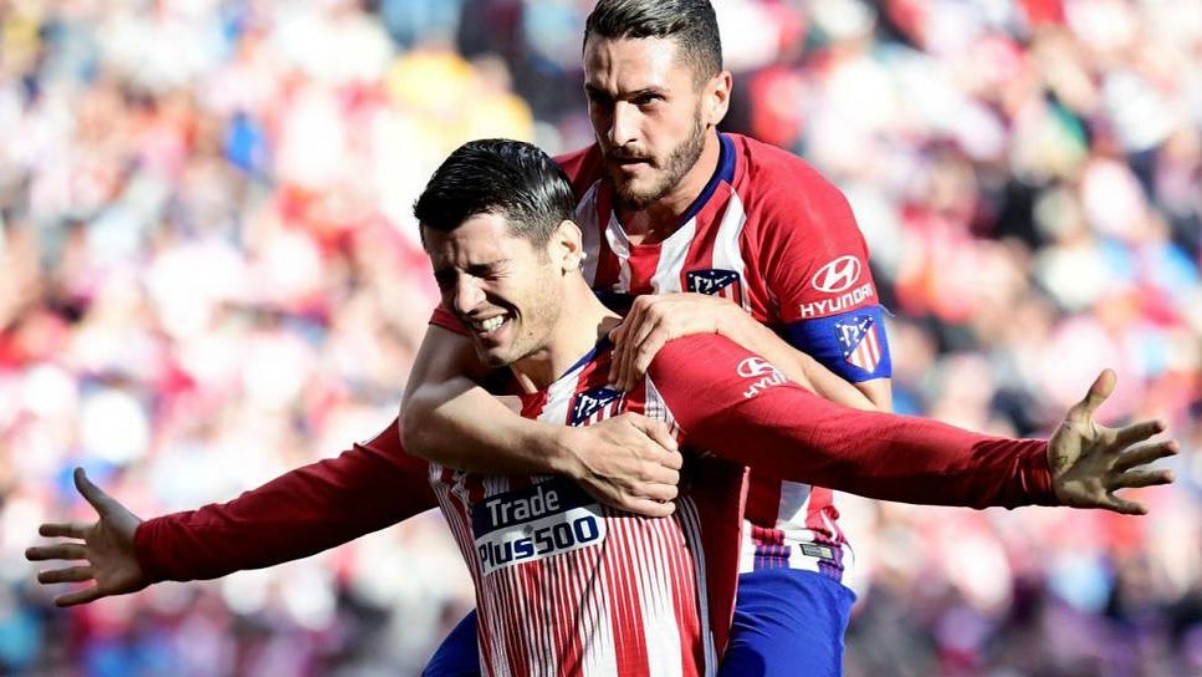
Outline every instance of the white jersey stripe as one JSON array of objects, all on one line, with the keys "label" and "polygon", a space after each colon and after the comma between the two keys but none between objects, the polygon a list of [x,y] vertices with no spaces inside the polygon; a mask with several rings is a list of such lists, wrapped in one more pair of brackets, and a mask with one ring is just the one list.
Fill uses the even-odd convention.
[{"label": "white jersey stripe", "polygon": [[[716,674],[716,667],[718,663],[717,652],[714,640],[713,629],[706,620],[710,618],[708,595],[701,592],[697,597],[700,613],[702,636],[705,655],[705,664],[710,667],[710,672]],[[678,501],[678,509],[683,514],[682,524],[685,529],[685,535],[689,542],[700,545],[701,541],[701,523],[694,501],[690,496]],[[697,591],[704,591],[708,589],[708,581],[704,557],[696,557]]]},{"label": "white jersey stripe", "polygon": [[680,637],[670,601],[665,598],[665,587],[670,584],[665,578],[665,569],[672,567],[670,562],[654,562],[648,549],[652,547],[659,552],[669,552],[667,545],[658,530],[650,530],[645,536],[634,541],[637,565],[636,572],[639,580],[643,610],[643,619],[649,658],[649,674],[653,677],[670,677],[681,674],[680,655]]},{"label": "white jersey stripe", "polygon": [[[596,638],[594,645],[596,650],[587,653],[583,664],[586,677],[609,675],[618,673],[615,641],[613,632],[608,620],[612,614],[608,597],[608,587],[594,581],[590,583],[574,578],[569,581],[572,588],[570,594],[576,595],[575,599],[584,599],[588,601],[583,613],[587,613],[589,634]],[[600,569],[599,576],[603,581],[608,564],[603,562]],[[586,587],[595,587],[598,595],[586,594]]]},{"label": "white jersey stripe", "polygon": [[811,492],[811,485],[787,481],[782,483],[779,507],[779,521],[777,527],[783,529],[796,528],[791,521],[799,515],[804,516],[806,513]]},{"label": "white jersey stripe", "polygon": [[583,273],[590,286],[595,286],[597,269],[600,258],[600,230],[599,217],[597,213],[596,198],[602,182],[598,180],[593,183],[577,206],[575,214],[576,223],[582,230],[582,238],[583,250],[586,254],[583,264]]},{"label": "white jersey stripe", "polygon": [[662,243],[655,273],[650,281],[655,294],[675,293],[682,291],[681,278],[686,262],[690,246],[696,233],[697,225],[696,218],[692,218]]},{"label": "white jersey stripe", "polygon": [[619,279],[614,290],[621,293],[629,292],[631,288],[632,274],[629,263],[630,255],[630,244],[617,218],[616,210],[611,215],[605,231],[605,235],[611,250],[620,262]]},{"label": "white jersey stripe", "polygon": [[[746,222],[746,215],[743,204],[737,194],[732,191],[716,236],[712,252],[714,268],[733,271],[737,273],[741,282],[745,285],[745,261],[743,257],[741,241],[743,228]],[[749,294],[743,293],[742,302],[745,310],[750,310]]]},{"label": "white jersey stripe", "polygon": [[[701,523],[693,497],[685,496],[677,499],[677,510],[687,543],[695,552],[693,567],[695,572],[697,584],[700,627],[704,650],[704,657],[707,674],[716,674],[718,664],[717,651],[714,640],[713,629],[709,623],[709,611],[708,596],[704,593],[708,584],[705,561],[701,548]],[[650,377],[644,377],[644,413],[647,417],[667,422],[674,433],[677,427],[675,418]],[[746,525],[742,530],[743,536],[748,537],[749,529]],[[746,552],[745,548],[740,548],[740,552]]]}]

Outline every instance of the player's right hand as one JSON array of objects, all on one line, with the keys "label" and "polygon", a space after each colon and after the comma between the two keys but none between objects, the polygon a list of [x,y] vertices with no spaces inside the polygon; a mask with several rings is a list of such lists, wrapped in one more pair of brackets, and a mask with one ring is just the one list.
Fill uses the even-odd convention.
[{"label": "player's right hand", "polygon": [[633,413],[625,413],[593,425],[564,429],[564,442],[575,462],[569,473],[593,498],[613,507],[649,517],[666,517],[674,512],[683,458],[666,423]]},{"label": "player's right hand", "polygon": [[92,523],[48,523],[40,526],[39,535],[46,537],[64,539],[48,545],[29,547],[24,554],[28,560],[66,562],[85,559],[88,564],[41,571],[36,579],[42,584],[94,582],[94,585],[55,597],[55,605],[65,607],[88,603],[104,597],[134,592],[145,588],[149,583],[136,558],[134,547],[134,533],[142,520],[91,482],[81,468],[76,468],[74,474],[75,487],[97,512],[99,519]]}]

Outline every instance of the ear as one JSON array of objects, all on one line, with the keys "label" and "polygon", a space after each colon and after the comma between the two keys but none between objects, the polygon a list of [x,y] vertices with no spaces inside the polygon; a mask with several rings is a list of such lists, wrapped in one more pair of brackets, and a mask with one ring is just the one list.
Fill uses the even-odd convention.
[{"label": "ear", "polygon": [[548,244],[548,251],[553,260],[565,274],[581,268],[584,254],[581,229],[572,220],[565,220],[560,223],[552,234]]},{"label": "ear", "polygon": [[703,122],[708,126],[713,127],[720,123],[728,112],[733,84],[732,74],[728,71],[723,71],[709,79],[703,88],[702,97]]}]

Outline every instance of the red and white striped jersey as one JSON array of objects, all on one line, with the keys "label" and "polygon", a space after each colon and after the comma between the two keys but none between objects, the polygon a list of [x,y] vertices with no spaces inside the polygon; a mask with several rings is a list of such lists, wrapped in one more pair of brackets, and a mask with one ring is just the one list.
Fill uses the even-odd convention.
[{"label": "red and white striped jersey", "polygon": [[[877,294],[867,266],[867,249],[844,195],[802,160],[776,148],[739,135],[722,134],[720,168],[684,218],[681,227],[663,241],[649,245],[631,243],[613,209],[600,153],[596,146],[557,159],[568,174],[580,200],[576,215],[583,232],[586,251],[585,276],[604,301],[619,309],[635,295],[690,291],[722,296],[742,306],[758,320],[792,340],[793,328],[808,324],[801,332],[818,333],[833,347],[832,355],[810,354],[838,373],[861,368],[860,380],[882,375],[878,368],[887,358],[879,313],[851,313],[877,307]],[[778,479],[753,469],[740,571],[785,567],[817,571],[841,579],[844,536],[837,525],[838,514],[831,490]]]},{"label": "red and white striped jersey", "polygon": [[524,415],[560,425],[588,425],[629,410],[670,423],[687,455],[675,517],[656,520],[635,517],[597,504],[566,478],[483,476],[431,465],[430,481],[476,583],[482,663],[493,674],[709,674],[725,645],[733,611],[740,552],[744,465],[763,470],[766,476],[815,480],[878,499],[976,507],[1055,503],[1045,441],[990,438],[927,420],[854,410],[828,402],[789,381],[769,363],[724,338],[712,335],[689,336],[669,343],[658,353],[641,383],[624,395],[606,386],[611,351],[606,340],[546,390],[524,398]]},{"label": "red and white striped jersey", "polygon": [[[742,472],[732,465],[722,471],[734,480],[724,489],[708,485],[702,512],[687,490],[683,491],[672,518],[646,519],[599,504],[572,481],[558,476],[502,476],[467,473],[431,464],[430,475],[435,494],[471,572],[477,593],[481,661],[490,675],[702,675],[715,673],[718,652],[712,626],[718,623],[724,636],[733,602],[734,542],[737,533]],[[608,342],[603,343],[547,389],[524,397],[523,416],[561,425],[590,425],[627,410],[670,421],[665,409],[643,387],[624,395],[606,386],[609,359]],[[725,542],[730,564],[719,568],[717,602],[722,608],[711,613],[707,596],[707,561],[701,526],[709,508],[727,516],[733,530],[710,542]],[[694,458],[690,464],[717,463]]]}]

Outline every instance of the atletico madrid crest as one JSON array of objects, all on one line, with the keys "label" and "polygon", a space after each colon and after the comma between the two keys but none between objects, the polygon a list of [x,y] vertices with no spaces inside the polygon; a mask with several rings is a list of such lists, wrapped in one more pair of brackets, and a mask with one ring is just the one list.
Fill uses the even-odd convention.
[{"label": "atletico madrid crest", "polygon": [[852,316],[838,320],[835,324],[835,328],[844,359],[849,363],[869,373],[874,372],[882,360],[881,341],[877,324],[871,316]]},{"label": "atletico madrid crest", "polygon": [[720,269],[702,269],[688,272],[686,277],[687,283],[687,291],[723,297],[737,304],[742,305],[740,275],[735,271]]},{"label": "atletico madrid crest", "polygon": [[570,419],[570,426],[577,426],[597,423],[611,416],[620,402],[621,393],[613,388],[603,386],[589,389],[577,395],[573,401]]}]

